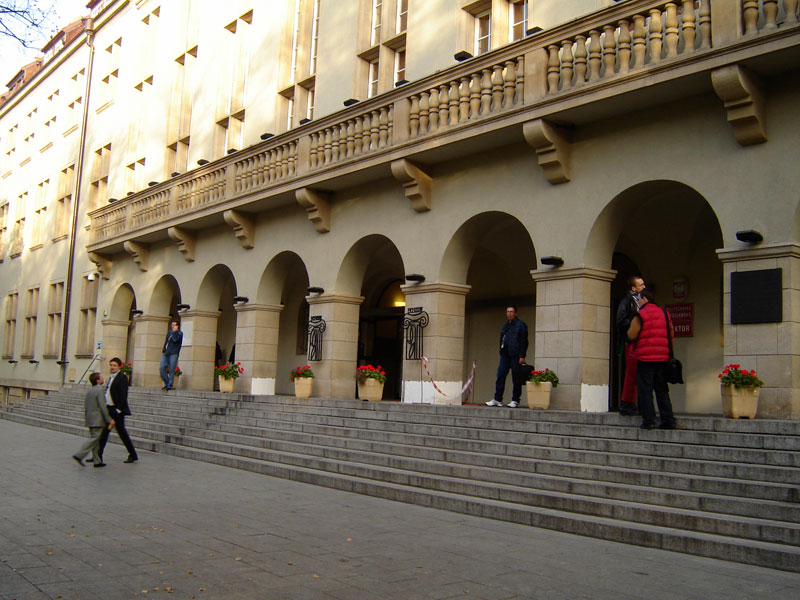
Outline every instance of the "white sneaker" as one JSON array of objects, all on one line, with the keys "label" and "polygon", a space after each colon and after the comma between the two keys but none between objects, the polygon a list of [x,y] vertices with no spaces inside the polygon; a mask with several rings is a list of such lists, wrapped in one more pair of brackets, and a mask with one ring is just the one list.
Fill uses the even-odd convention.
[{"label": "white sneaker", "polygon": [[484,405],[491,407],[498,407],[502,406],[502,403],[494,399],[484,403],[486,404]]},{"label": "white sneaker", "polygon": [[519,406],[519,402],[517,401],[512,401],[506,406],[509,408],[518,408]]}]

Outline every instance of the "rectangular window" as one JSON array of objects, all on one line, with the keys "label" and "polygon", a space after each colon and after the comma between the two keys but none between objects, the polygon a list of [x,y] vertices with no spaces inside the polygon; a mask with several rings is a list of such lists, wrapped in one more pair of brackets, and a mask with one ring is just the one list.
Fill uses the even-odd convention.
[{"label": "rectangular window", "polygon": [[527,30],[528,12],[528,0],[516,0],[511,2],[509,9],[509,41],[515,41],[521,39],[525,36]]},{"label": "rectangular window", "polygon": [[32,358],[34,355],[39,296],[39,288],[35,287],[27,290],[26,301],[25,319],[21,357],[26,358]]},{"label": "rectangular window", "polygon": [[491,11],[488,10],[475,16],[475,55],[483,54],[491,50]]},{"label": "rectangular window", "polygon": [[12,358],[14,353],[15,336],[16,326],[16,319],[18,299],[18,293],[9,293],[6,299],[6,304],[5,319],[6,323],[4,339],[4,349],[3,358]]},{"label": "rectangular window", "polygon": [[401,48],[395,51],[395,56],[394,83],[406,80],[406,48]]},{"label": "rectangular window", "polygon": [[24,246],[24,241],[25,217],[16,220],[14,229],[10,244],[10,258],[18,258],[22,253]]},{"label": "rectangular window", "polygon": [[111,144],[108,144],[95,151],[92,167],[92,175],[90,189],[90,209],[98,208],[106,199],[111,156]]},{"label": "rectangular window", "polygon": [[397,0],[397,8],[396,31],[397,34],[407,31],[408,9],[408,0]]},{"label": "rectangular window", "polygon": [[312,22],[310,46],[310,55],[309,74],[312,75],[316,74],[319,34],[320,4],[320,0],[312,0]]},{"label": "rectangular window", "polygon": [[58,282],[50,285],[48,304],[48,316],[46,332],[45,351],[45,357],[56,358],[60,349],[60,345],[62,328],[62,318],[64,298],[64,282]]},{"label": "rectangular window", "polygon": [[371,24],[371,33],[370,44],[374,46],[380,42],[382,17],[382,8],[383,0],[373,0]]},{"label": "rectangular window", "polygon": [[42,207],[34,212],[34,216],[32,238],[31,251],[42,247],[46,235],[47,207]]},{"label": "rectangular window", "polygon": [[75,165],[73,164],[60,171],[59,182],[58,198],[56,206],[56,220],[53,235],[53,241],[57,241],[66,238],[69,234],[69,227],[71,220],[72,200],[75,172]]},{"label": "rectangular window", "polygon": [[86,277],[82,278],[81,302],[79,320],[78,341],[76,355],[81,356],[92,356],[94,351],[95,324],[96,320],[97,306],[98,279],[94,278],[91,282]]},{"label": "rectangular window", "polygon": [[314,112],[315,94],[315,87],[307,88],[305,118],[310,120],[313,119]]},{"label": "rectangular window", "polygon": [[8,244],[8,216],[9,204],[7,202],[0,207],[0,263],[4,260]]},{"label": "rectangular window", "polygon": [[379,59],[375,58],[369,62],[368,91],[367,97],[370,98],[378,94],[379,78],[380,69],[379,68]]}]

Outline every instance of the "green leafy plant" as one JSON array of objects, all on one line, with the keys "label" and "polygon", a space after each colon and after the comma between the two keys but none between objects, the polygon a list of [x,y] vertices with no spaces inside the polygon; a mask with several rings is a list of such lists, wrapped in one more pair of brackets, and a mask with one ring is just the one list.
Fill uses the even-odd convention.
[{"label": "green leafy plant", "polygon": [[126,375],[129,378],[132,373],[133,369],[132,367],[132,363],[128,362],[124,363],[120,366],[119,371]]},{"label": "green leafy plant", "polygon": [[759,388],[764,385],[764,382],[758,378],[755,370],[741,370],[739,364],[728,364],[718,376],[722,385],[732,385],[736,388],[739,388],[751,386],[755,389]]},{"label": "green leafy plant", "polygon": [[298,379],[309,378],[314,379],[314,373],[309,365],[306,365],[302,367],[299,366],[292,370],[290,374],[291,381]]},{"label": "green leafy plant", "polygon": [[385,383],[386,379],[386,373],[380,365],[376,367],[370,365],[359,366],[356,370],[356,378],[359,383],[363,383],[368,379],[375,379],[381,383]]},{"label": "green leafy plant", "polygon": [[226,364],[221,367],[215,366],[215,375],[227,380],[232,379],[238,378],[245,370],[241,367],[241,362],[238,362],[234,364]]},{"label": "green leafy plant", "polygon": [[541,371],[532,371],[530,376],[529,381],[534,383],[551,382],[553,389],[557,387],[559,383],[559,379],[556,373],[548,369]]}]

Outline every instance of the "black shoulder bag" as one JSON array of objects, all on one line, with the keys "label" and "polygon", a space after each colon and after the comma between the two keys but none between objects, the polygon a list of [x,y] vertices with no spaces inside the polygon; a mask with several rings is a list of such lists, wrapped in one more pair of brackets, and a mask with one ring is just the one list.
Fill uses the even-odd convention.
[{"label": "black shoulder bag", "polygon": [[672,334],[670,326],[670,321],[666,309],[661,308],[664,312],[669,348],[669,360],[665,368],[665,379],[668,384],[684,384],[682,373],[682,364],[678,359],[674,358],[672,338]]}]

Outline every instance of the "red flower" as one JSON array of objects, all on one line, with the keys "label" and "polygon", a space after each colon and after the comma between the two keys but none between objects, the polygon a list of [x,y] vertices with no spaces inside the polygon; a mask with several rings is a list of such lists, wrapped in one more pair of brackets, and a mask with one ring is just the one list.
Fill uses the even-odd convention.
[{"label": "red flower", "polygon": [[214,367],[215,370],[219,368],[216,364]]},{"label": "red flower", "polygon": [[381,371],[381,375],[385,376],[386,375],[385,371]]},{"label": "red flower", "polygon": [[310,369],[310,366],[309,365],[305,365],[304,369]]},{"label": "red flower", "polygon": [[719,374],[718,377],[718,378],[722,378],[723,376],[723,374]]},{"label": "red flower", "polygon": [[240,368],[238,372],[240,373],[240,374],[244,372],[243,368]]},{"label": "red flower", "polygon": [[238,367],[239,366],[241,365],[241,362],[238,362],[236,363]]}]

